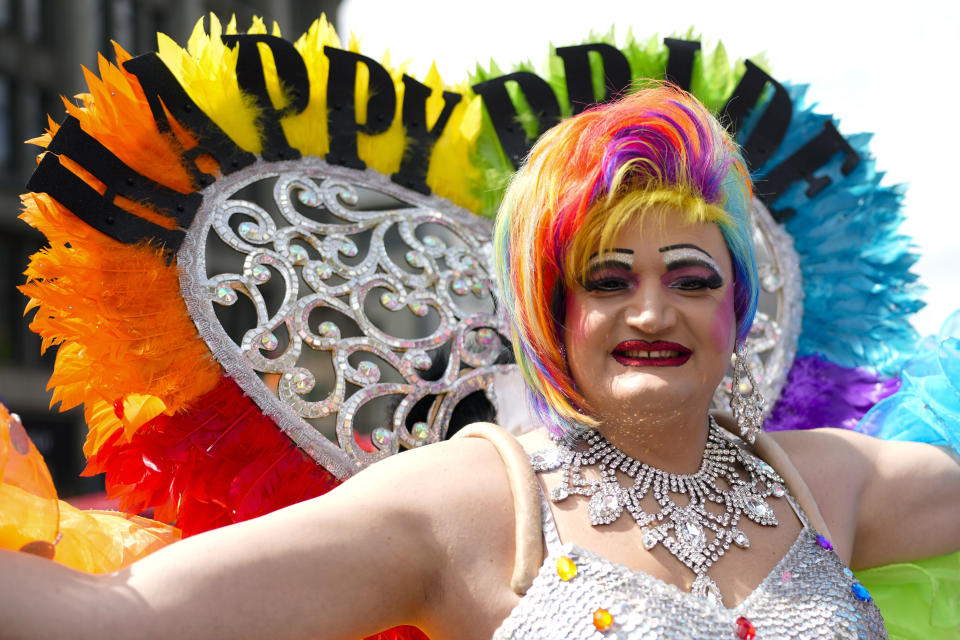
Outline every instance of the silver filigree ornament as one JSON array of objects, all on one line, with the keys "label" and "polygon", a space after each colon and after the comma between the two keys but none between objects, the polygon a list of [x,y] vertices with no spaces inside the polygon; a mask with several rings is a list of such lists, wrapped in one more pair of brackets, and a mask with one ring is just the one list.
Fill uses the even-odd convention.
[{"label": "silver filigree ornament", "polygon": [[[786,495],[784,481],[770,466],[737,444],[737,439],[721,429],[712,418],[701,467],[694,474],[671,474],[629,457],[594,430],[584,434],[574,447],[557,438],[555,448],[536,452],[530,458],[534,470],[540,472],[561,469],[560,482],[551,492],[551,499],[558,503],[573,495],[589,496],[588,515],[592,526],[611,524],[627,511],[641,528],[641,540],[645,549],[651,550],[660,544],[695,574],[690,593],[718,604],[722,601],[719,588],[707,574],[708,569],[733,545],[745,549],[750,547],[749,537],[737,527],[742,515],[763,526],[776,526],[778,522],[773,509],[767,502],[768,497],[780,498]],[[650,494],[660,509],[649,513],[640,502]],[[582,469],[596,466],[596,480],[585,477]],[[634,480],[628,487],[621,486],[618,473]],[[686,495],[689,501],[681,505],[671,495]],[[744,478],[738,467],[747,472]]]},{"label": "silver filigree ornament", "polygon": [[758,396],[764,399],[760,421],[768,415],[779,399],[789,371],[793,363],[802,326],[803,306],[803,292],[799,258],[790,235],[774,219],[761,201],[755,197],[751,212],[755,254],[758,267],[759,293],[758,308],[747,339],[746,364],[753,377],[744,381],[745,371],[737,377],[735,353],[731,358],[731,367],[714,396],[711,408],[724,411],[729,407],[735,377],[741,386],[741,393],[751,394],[755,387]]},{"label": "silver filigree ornament", "polygon": [[[292,161],[258,163],[221,178],[203,192],[203,203],[177,256],[183,297],[199,332],[222,367],[281,429],[325,468],[342,478],[395,452],[444,439],[454,406],[465,396],[479,390],[492,394],[493,375],[515,366],[494,364],[504,348],[505,320],[497,315],[491,276],[490,223],[442,199],[406,190],[374,170],[359,171],[327,164],[319,158],[307,157]],[[390,395],[396,404],[390,413],[360,425],[358,414],[370,403]],[[242,323],[241,298],[253,305],[249,323],[239,339],[232,339],[215,308],[227,313],[226,324]],[[424,398],[432,398],[423,419],[407,424],[412,411]],[[326,437],[314,424],[335,417],[335,432]]]}]

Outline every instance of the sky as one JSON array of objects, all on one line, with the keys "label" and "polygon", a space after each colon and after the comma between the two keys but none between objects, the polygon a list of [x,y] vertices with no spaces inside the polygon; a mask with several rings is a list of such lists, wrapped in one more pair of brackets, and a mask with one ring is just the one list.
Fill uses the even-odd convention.
[{"label": "sky", "polygon": [[960,145],[960,115],[960,84],[956,75],[960,56],[960,1],[882,2],[733,2],[686,0],[680,2],[552,0],[548,2],[493,0],[466,2],[451,0],[344,0],[339,12],[337,28],[342,37],[354,32],[361,40],[361,52],[378,60],[388,48],[394,64],[409,60],[412,75],[422,78],[434,59],[443,78],[451,85],[465,78],[477,61],[495,60],[504,70],[528,58],[539,68],[552,44],[560,46],[584,42],[592,32],[606,33],[613,25],[619,43],[631,28],[636,37],[683,35],[692,26],[706,48],[721,40],[732,60],[764,54],[774,79],[810,85],[806,99],[818,104],[820,111],[838,116],[841,134],[873,132],[872,151],[887,184],[906,184],[904,235],[909,235],[921,257],[914,269],[927,289],[924,298],[928,305],[914,317],[914,325],[922,335],[936,333],[948,314],[960,306],[960,200],[951,188],[959,183],[957,155]]}]

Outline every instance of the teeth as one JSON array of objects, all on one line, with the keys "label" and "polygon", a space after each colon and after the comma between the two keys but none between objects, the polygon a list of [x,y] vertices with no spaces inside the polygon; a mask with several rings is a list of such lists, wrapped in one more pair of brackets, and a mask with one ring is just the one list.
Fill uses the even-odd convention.
[{"label": "teeth", "polygon": [[632,358],[645,359],[668,358],[674,358],[679,357],[683,354],[677,351],[642,351],[629,350],[620,352],[624,356]]}]

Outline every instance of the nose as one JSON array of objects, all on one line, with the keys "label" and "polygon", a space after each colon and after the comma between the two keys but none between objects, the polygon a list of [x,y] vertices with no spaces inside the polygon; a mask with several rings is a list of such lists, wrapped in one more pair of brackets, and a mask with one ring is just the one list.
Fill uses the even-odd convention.
[{"label": "nose", "polygon": [[646,279],[634,292],[624,309],[625,320],[628,325],[645,334],[655,335],[673,327],[677,321],[677,311],[673,305],[669,295],[662,287],[660,282],[655,279]]}]

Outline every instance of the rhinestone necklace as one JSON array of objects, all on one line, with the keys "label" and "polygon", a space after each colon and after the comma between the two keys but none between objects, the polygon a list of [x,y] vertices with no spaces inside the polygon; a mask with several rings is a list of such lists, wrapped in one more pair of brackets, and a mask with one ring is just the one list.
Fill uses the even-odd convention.
[{"label": "rhinestone necklace", "polygon": [[[744,549],[750,546],[749,538],[737,526],[742,514],[762,526],[778,525],[773,508],[765,501],[770,495],[779,498],[786,494],[784,482],[772,467],[735,444],[735,437],[722,430],[711,416],[707,441],[701,466],[696,473],[687,475],[669,473],[633,459],[618,449],[596,431],[586,432],[573,447],[555,437],[556,447],[531,454],[533,469],[539,472],[561,469],[561,482],[551,493],[551,500],[558,503],[575,494],[589,497],[588,512],[592,526],[612,524],[626,509],[642,529],[642,545],[649,551],[659,543],[696,575],[690,590],[692,594],[719,604],[722,596],[716,583],[706,575],[707,571],[733,544]],[[650,491],[661,509],[656,513],[647,513],[641,506],[641,501]],[[597,466],[600,480],[588,480],[583,477],[582,468]],[[681,506],[672,499],[671,494],[686,494],[690,502]],[[632,485],[625,487],[621,485],[617,471],[633,479]],[[719,514],[705,508],[708,501],[724,508]],[[717,483],[719,477],[731,488],[723,490]],[[737,462],[748,474],[744,479],[737,470]]]}]

